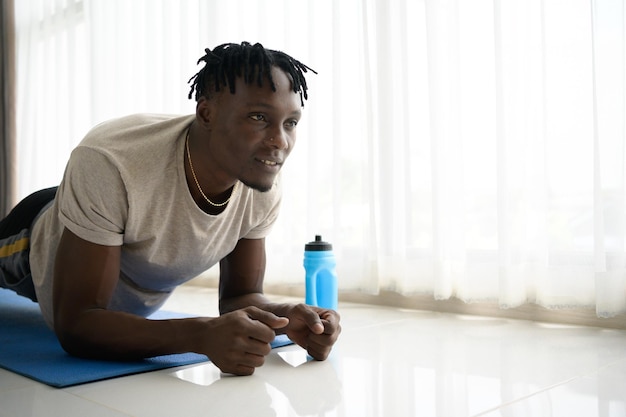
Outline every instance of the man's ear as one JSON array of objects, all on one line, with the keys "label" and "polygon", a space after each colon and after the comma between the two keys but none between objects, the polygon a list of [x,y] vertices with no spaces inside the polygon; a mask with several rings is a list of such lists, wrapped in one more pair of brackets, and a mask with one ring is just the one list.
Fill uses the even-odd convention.
[{"label": "man's ear", "polygon": [[202,126],[206,128],[210,128],[210,123],[212,119],[213,113],[212,115],[213,109],[213,100],[209,100],[203,96],[198,99],[196,107],[196,119]]}]

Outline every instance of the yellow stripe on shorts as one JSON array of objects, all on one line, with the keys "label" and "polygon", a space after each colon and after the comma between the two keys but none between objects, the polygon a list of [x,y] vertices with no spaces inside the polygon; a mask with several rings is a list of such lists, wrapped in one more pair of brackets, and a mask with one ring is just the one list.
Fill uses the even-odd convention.
[{"label": "yellow stripe on shorts", "polygon": [[29,244],[29,237],[25,237],[11,244],[6,246],[0,247],[0,258],[8,257],[14,254],[24,250],[28,248]]}]

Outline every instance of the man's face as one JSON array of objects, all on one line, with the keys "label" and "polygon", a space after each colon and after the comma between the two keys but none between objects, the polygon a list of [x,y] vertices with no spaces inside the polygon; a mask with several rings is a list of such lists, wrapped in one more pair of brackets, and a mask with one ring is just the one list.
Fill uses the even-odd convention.
[{"label": "man's face", "polygon": [[222,174],[260,191],[267,191],[272,188],[275,178],[294,146],[296,139],[296,126],[301,116],[301,103],[299,94],[293,92],[290,79],[282,70],[273,67],[272,75],[277,91],[272,91],[266,79],[262,88],[255,84],[247,85],[240,78],[236,80],[236,93],[232,95],[227,88],[214,96],[211,102],[209,157]]}]

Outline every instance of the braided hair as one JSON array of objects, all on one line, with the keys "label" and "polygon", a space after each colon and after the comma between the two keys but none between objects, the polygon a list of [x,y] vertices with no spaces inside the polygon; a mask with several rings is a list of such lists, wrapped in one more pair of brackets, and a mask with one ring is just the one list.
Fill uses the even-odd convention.
[{"label": "braided hair", "polygon": [[228,43],[216,47],[212,50],[206,47],[204,56],[199,59],[196,63],[205,62],[204,67],[187,82],[192,84],[188,96],[190,100],[194,94],[197,102],[201,96],[209,96],[213,91],[218,92],[227,85],[231,93],[235,94],[235,79],[241,76],[246,84],[256,83],[260,88],[263,84],[264,79],[268,79],[272,92],[277,90],[271,74],[272,67],[276,66],[286,73],[290,77],[294,94],[299,92],[302,106],[307,98],[307,86],[304,74],[310,70],[317,75],[317,72],[283,52],[264,48],[259,42],[254,45],[244,41],[240,44]]}]

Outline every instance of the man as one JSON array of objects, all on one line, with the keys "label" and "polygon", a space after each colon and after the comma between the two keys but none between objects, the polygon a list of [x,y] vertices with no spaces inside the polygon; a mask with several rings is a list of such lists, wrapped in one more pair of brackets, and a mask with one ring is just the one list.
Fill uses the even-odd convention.
[{"label": "man", "polygon": [[[187,351],[205,354],[224,372],[247,376],[263,363],[276,333],[284,333],[316,359],[326,359],[341,330],[337,312],[301,304],[273,304],[262,294],[266,258],[264,239],[276,219],[281,198],[279,173],[296,141],[296,129],[307,92],[304,73],[311,69],[284,53],[245,43],[220,45],[199,60],[206,64],[192,79],[190,98],[195,91],[196,114],[191,116],[135,115],[97,125],[72,153],[60,188],[40,191],[19,204],[0,225],[0,284],[38,301],[47,323],[53,328],[64,349],[74,356],[105,359],[135,359]],[[174,288],[220,262],[219,302],[220,318],[199,317],[173,320],[150,320],[145,318],[161,306]]]}]

